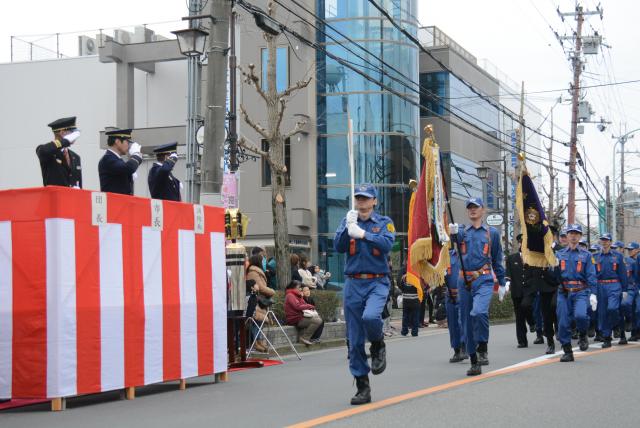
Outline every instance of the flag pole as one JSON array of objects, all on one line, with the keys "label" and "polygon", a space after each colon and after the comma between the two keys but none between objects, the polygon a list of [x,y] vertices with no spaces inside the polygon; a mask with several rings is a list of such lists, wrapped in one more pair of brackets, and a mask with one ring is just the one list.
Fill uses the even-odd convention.
[{"label": "flag pole", "polygon": [[354,200],[355,186],[355,170],[354,161],[353,138],[353,123],[348,110],[347,109],[348,129],[348,133],[347,137],[348,143],[348,155],[349,159],[350,179],[350,209],[353,210],[355,204]]}]

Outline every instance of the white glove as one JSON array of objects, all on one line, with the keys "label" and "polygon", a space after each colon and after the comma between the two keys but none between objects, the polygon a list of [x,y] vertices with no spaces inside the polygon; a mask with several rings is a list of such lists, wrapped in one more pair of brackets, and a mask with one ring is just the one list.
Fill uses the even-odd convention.
[{"label": "white glove", "polygon": [[78,137],[79,139],[80,134],[80,130],[76,130],[72,132],[63,137],[63,139],[68,141],[70,143],[68,144],[73,144]]},{"label": "white glove", "polygon": [[628,296],[628,292],[624,291],[622,293],[622,299],[623,301],[627,299]]},{"label": "white glove", "polygon": [[454,235],[458,234],[459,229],[459,225],[456,223],[450,223],[449,226],[449,233],[450,235]]},{"label": "white glove", "polygon": [[506,293],[506,286],[500,286],[498,290],[498,293],[499,301],[502,302]]},{"label": "white glove", "polygon": [[129,147],[129,155],[132,155],[141,156],[141,146],[139,143],[133,142],[132,142]]},{"label": "white glove", "polygon": [[174,152],[169,155],[169,159],[173,161],[174,163],[178,161],[178,157],[177,153]]},{"label": "white glove", "polygon": [[510,286],[511,282],[510,281],[506,281],[505,284],[505,288],[506,292],[509,292],[510,290]]},{"label": "white glove", "polygon": [[346,216],[346,221],[347,225],[353,224],[357,224],[358,216],[358,211],[356,210],[349,210]]},{"label": "white glove", "polygon": [[360,239],[364,238],[365,234],[365,231],[356,224],[350,224],[348,227],[348,233],[350,237],[356,239]]},{"label": "white glove", "polygon": [[325,275],[326,278],[330,278],[331,276],[331,272],[326,272]]},{"label": "white glove", "polygon": [[595,294],[591,294],[590,297],[590,303],[592,310],[593,311],[595,312],[597,308],[597,298]]}]

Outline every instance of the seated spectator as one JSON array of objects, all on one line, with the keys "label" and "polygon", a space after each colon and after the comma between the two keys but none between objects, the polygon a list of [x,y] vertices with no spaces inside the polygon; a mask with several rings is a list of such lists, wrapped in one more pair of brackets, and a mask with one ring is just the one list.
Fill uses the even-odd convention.
[{"label": "seated spectator", "polygon": [[310,287],[311,288],[317,288],[317,280],[312,274],[309,270],[310,262],[305,254],[300,255],[299,267],[299,271],[298,269],[299,274],[302,279],[302,284]]},{"label": "seated spectator", "polygon": [[[316,307],[316,303],[311,295],[311,291],[310,287],[302,285],[302,295],[305,302]],[[322,324],[318,328],[311,337],[311,341],[315,343],[320,343],[320,337],[323,331],[324,326],[324,322],[322,319]]]},{"label": "seated spectator", "polygon": [[286,317],[286,324],[295,326],[299,329],[304,329],[300,335],[299,340],[306,345],[313,345],[311,338],[323,322],[315,310],[315,306],[305,302],[302,294],[300,281],[292,280],[286,288],[284,308]]},{"label": "seated spectator", "polygon": [[249,266],[247,270],[246,277],[247,280],[254,280],[258,288],[258,293],[263,296],[267,298],[271,298],[275,294],[274,290],[268,287],[267,282],[266,276],[262,268],[262,256],[258,254],[252,255],[249,259]]},{"label": "seated spectator", "polygon": [[328,280],[331,276],[331,273],[322,271],[319,266],[315,265],[317,266],[311,266],[309,270],[316,279],[316,284],[318,289],[324,289]]},{"label": "seated spectator", "polygon": [[299,272],[300,264],[300,259],[298,255],[296,254],[291,254],[290,258],[291,270],[291,281],[295,280],[301,282],[302,282],[302,277],[301,277]]},{"label": "seated spectator", "polygon": [[[259,288],[255,281],[251,279],[245,281],[248,294],[247,301],[247,306],[245,314],[246,318],[253,318],[259,326],[266,317],[266,310],[258,306],[258,298]],[[261,334],[254,345],[255,349],[260,352],[267,352],[266,342]],[[250,324],[251,330],[251,343],[259,333],[259,328],[255,323],[251,322]]]},{"label": "seated spectator", "polygon": [[400,288],[402,292],[402,309],[403,313],[401,335],[406,336],[411,329],[411,336],[418,336],[418,331],[420,324],[420,301],[418,296],[416,287],[407,283],[406,274],[402,276]]}]

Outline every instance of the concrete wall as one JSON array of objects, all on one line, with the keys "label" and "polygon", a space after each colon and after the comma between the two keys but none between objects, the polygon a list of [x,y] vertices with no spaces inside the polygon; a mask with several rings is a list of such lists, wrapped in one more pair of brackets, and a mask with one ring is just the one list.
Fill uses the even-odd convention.
[{"label": "concrete wall", "polygon": [[[100,63],[97,56],[86,56],[66,59],[0,64],[0,125],[7,137],[0,140],[0,189],[33,187],[42,186],[41,172],[35,150],[37,145],[51,141],[52,133],[46,124],[58,118],[75,115],[83,136],[72,147],[82,158],[84,188],[99,190],[97,166],[104,150],[100,148],[100,131],[115,124],[115,64]],[[135,127],[169,126],[184,125],[186,118],[186,61],[157,63],[155,75],[135,70]],[[139,170],[135,188],[138,195],[147,196],[146,172],[147,166],[143,165]],[[145,147],[166,142],[161,136],[158,141],[143,141]],[[179,162],[176,176],[182,180],[184,176],[184,169]]]}]

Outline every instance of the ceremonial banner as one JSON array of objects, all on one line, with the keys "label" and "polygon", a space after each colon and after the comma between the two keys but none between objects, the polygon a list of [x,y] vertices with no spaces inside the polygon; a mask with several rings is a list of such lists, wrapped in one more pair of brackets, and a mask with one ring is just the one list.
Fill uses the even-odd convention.
[{"label": "ceremonial banner", "polygon": [[[190,204],[103,193],[52,186],[44,188],[0,191],[0,398],[53,398],[100,392],[227,371],[226,280],[223,208],[203,207],[202,235],[194,231],[194,207]],[[161,228],[152,222],[154,212],[162,212]],[[163,204],[161,210],[151,208],[159,203]]]},{"label": "ceremonial banner", "polygon": [[529,265],[538,267],[557,266],[557,262],[553,248],[553,234],[550,228],[543,208],[540,202],[537,192],[524,163],[524,158],[516,192],[516,207],[522,227],[522,238],[521,251],[523,263]]},{"label": "ceremonial banner", "polygon": [[410,216],[409,249],[410,254],[408,266],[424,280],[429,286],[437,286],[443,284],[446,271],[450,263],[449,249],[450,245],[450,239],[447,232],[448,218],[446,211],[444,181],[441,174],[440,155],[438,146],[434,142],[432,129],[430,125],[426,128],[427,136],[423,142],[422,153],[424,160],[422,167],[421,176],[415,196],[415,202],[410,209]]},{"label": "ceremonial banner", "polygon": [[[411,265],[411,242],[409,242],[408,249],[407,260],[409,260],[409,263],[407,263],[406,278],[406,282],[407,284],[415,287],[417,291],[419,301],[422,302],[424,294],[420,280],[419,274],[415,272]],[[415,203],[416,197],[416,193],[417,192],[413,191],[411,196],[409,208],[408,237],[411,237],[414,226],[414,218],[412,214],[414,210]],[[413,184],[416,182],[412,180]]]}]

